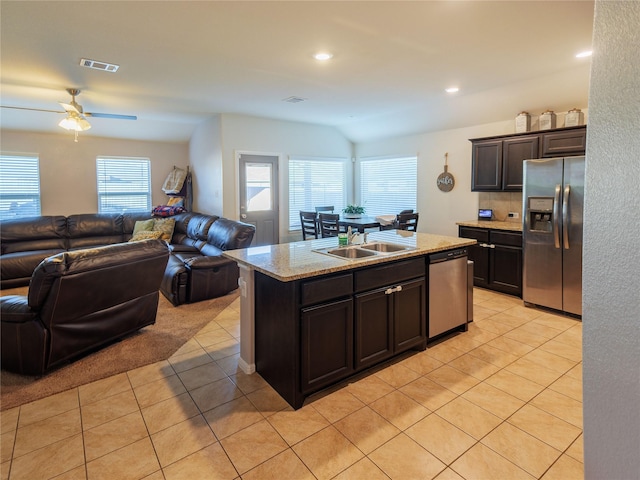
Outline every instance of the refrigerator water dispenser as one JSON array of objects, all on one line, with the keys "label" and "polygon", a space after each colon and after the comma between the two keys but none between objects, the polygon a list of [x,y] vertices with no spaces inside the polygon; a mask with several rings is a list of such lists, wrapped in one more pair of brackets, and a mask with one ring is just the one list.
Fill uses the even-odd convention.
[{"label": "refrigerator water dispenser", "polygon": [[529,230],[536,232],[546,232],[551,233],[553,230],[553,197],[528,197],[527,213],[529,217]]}]

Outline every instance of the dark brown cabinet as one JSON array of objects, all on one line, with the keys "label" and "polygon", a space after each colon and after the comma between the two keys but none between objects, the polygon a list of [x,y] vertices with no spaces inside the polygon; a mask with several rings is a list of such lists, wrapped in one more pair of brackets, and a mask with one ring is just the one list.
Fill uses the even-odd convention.
[{"label": "dark brown cabinet", "polygon": [[349,298],[344,300],[302,309],[301,318],[301,368],[302,378],[301,387],[303,393],[316,390],[348,376],[354,372],[353,339],[353,300]]},{"label": "dark brown cabinet", "polygon": [[491,191],[502,190],[502,152],[503,144],[502,140],[481,140],[473,143],[472,166],[472,191]]},{"label": "dark brown cabinet", "polygon": [[355,314],[356,330],[355,346],[356,352],[356,369],[367,367],[413,347],[425,344],[426,340],[426,283],[423,277],[417,280],[381,288],[355,296],[356,316]]},{"label": "dark brown cabinet", "polygon": [[564,156],[584,155],[586,146],[586,126],[578,126],[545,131],[525,133],[484,138],[472,139],[472,191],[522,191],[523,160],[530,159]]},{"label": "dark brown cabinet", "polygon": [[294,408],[301,407],[306,396],[411,348],[426,349],[426,312],[427,298],[425,257],[421,257],[385,263],[378,266],[364,267],[350,271],[288,282],[283,282],[255,271],[255,347],[256,369],[279,394]]},{"label": "dark brown cabinet", "polygon": [[566,156],[584,155],[586,150],[586,127],[581,127],[563,131],[556,131],[541,134],[541,148],[540,157],[544,158]]},{"label": "dark brown cabinet", "polygon": [[478,244],[468,247],[468,258],[474,262],[474,285],[522,297],[522,236],[521,232],[459,226],[459,237],[476,239]]}]

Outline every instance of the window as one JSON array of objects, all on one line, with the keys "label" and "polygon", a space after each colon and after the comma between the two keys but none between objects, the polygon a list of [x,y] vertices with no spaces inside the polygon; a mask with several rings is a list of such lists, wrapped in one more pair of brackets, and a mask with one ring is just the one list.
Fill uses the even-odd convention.
[{"label": "window", "polygon": [[417,157],[400,157],[396,158],[370,159],[360,159],[360,204],[365,207],[367,215],[372,216],[388,214],[396,214],[405,209],[417,209]]},{"label": "window", "polygon": [[290,158],[289,163],[289,230],[301,229],[299,211],[314,211],[316,206],[325,206],[330,205],[334,206],[334,212],[338,213],[344,208],[346,195],[346,159],[314,158]]},{"label": "window", "polygon": [[98,213],[119,213],[135,211],[151,212],[151,189],[150,160],[146,158],[98,157],[96,162],[97,168],[98,198]]},{"label": "window", "polygon": [[15,218],[41,215],[40,187],[39,176],[39,159],[37,155],[15,155],[1,154],[0,159],[0,220]]}]

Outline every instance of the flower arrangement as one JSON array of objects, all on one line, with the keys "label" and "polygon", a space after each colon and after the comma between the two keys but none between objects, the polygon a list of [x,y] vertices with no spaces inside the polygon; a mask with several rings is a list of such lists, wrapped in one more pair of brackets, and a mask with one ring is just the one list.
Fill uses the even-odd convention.
[{"label": "flower arrangement", "polygon": [[345,217],[349,217],[360,216],[365,213],[365,207],[349,204],[343,210],[344,215],[345,213]]}]

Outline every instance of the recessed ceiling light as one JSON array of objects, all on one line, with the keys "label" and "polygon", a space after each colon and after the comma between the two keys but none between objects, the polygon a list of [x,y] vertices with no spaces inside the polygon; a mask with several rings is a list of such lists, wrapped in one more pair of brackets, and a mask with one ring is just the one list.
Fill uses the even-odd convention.
[{"label": "recessed ceiling light", "polygon": [[592,55],[592,51],[586,51],[576,54],[576,58],[581,58],[588,57]]},{"label": "recessed ceiling light", "polygon": [[321,52],[314,54],[314,58],[317,60],[321,61],[325,61],[331,59],[333,56],[333,54],[326,52]]},{"label": "recessed ceiling light", "polygon": [[459,88],[457,87],[451,87],[444,90],[448,93],[455,93],[459,91]]}]

